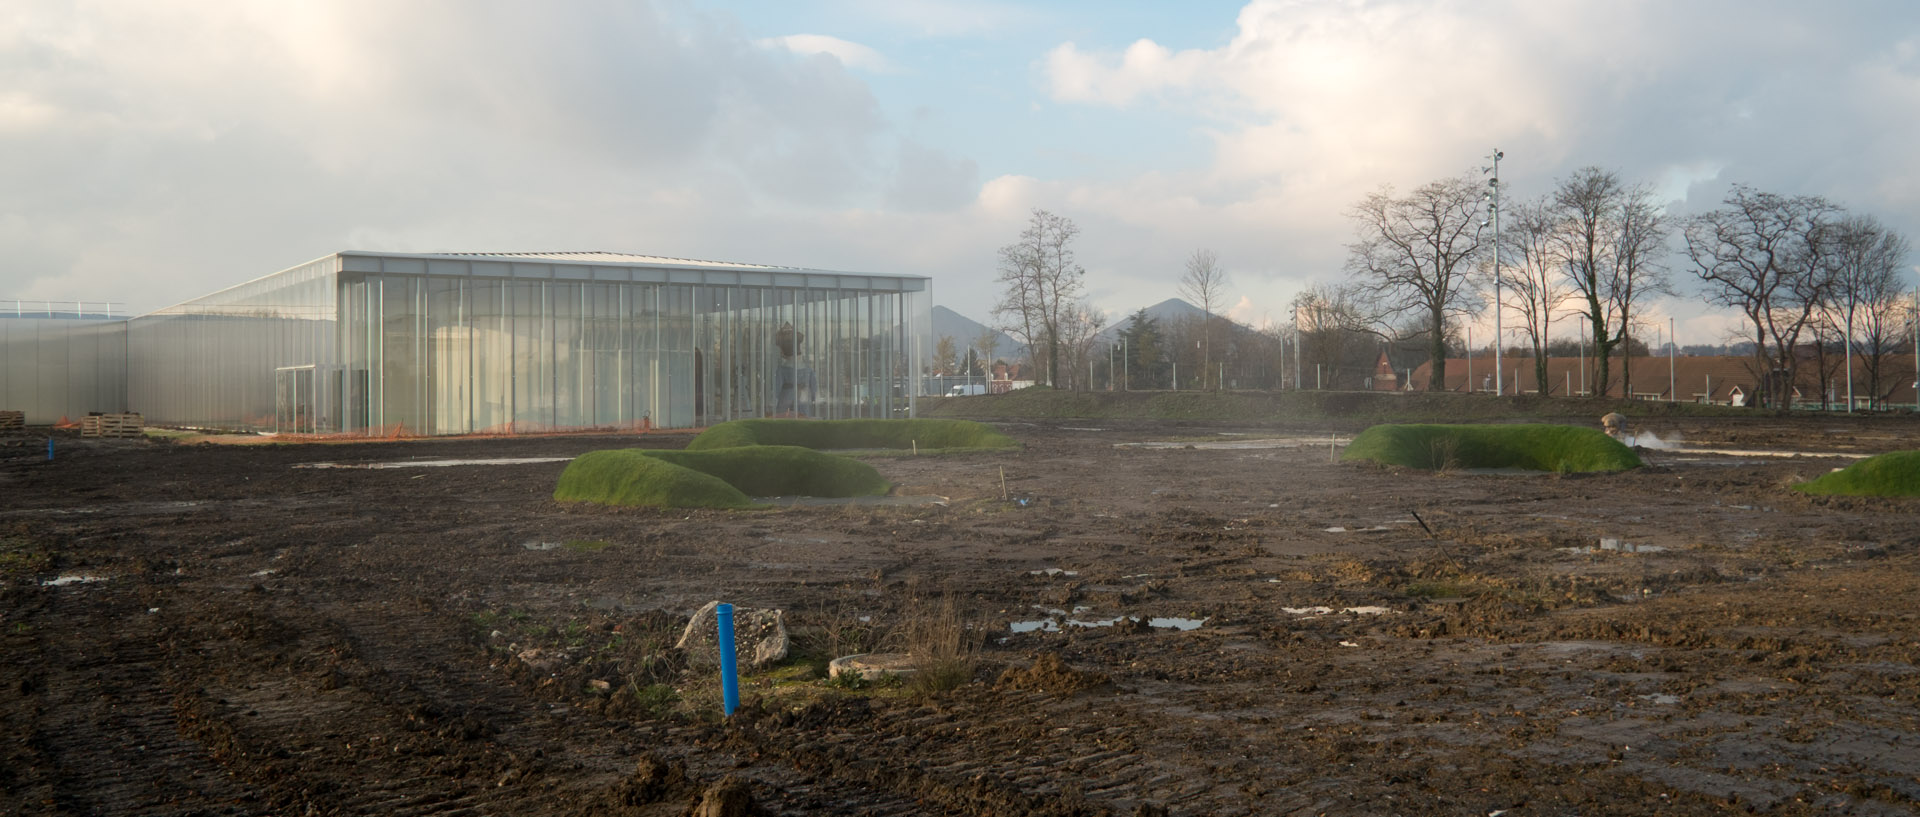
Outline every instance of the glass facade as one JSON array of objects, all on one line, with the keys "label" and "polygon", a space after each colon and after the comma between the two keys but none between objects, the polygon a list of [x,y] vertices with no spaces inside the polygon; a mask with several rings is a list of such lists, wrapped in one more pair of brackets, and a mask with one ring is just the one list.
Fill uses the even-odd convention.
[{"label": "glass facade", "polygon": [[129,410],[126,375],[127,327],[126,321],[65,318],[0,317],[0,410],[23,411],[28,424],[49,425],[66,418],[76,420],[90,412],[117,413]]},{"label": "glass facade", "polygon": [[127,329],[128,400],[154,422],[275,431],[446,434],[588,428],[695,427],[738,418],[784,416],[834,418],[910,416],[930,330],[928,281],[920,277],[847,274],[587,253],[515,256],[342,253],[136,319]]},{"label": "glass facade", "polygon": [[440,434],[561,429],[700,426],[740,418],[784,416],[834,418],[906,416],[911,413],[916,364],[929,327],[926,279],[748,268],[556,263],[545,258],[347,256],[339,277],[343,427]]},{"label": "glass facade", "polygon": [[337,363],[335,279],[338,255],[329,257],[132,319],[128,325],[127,389],[130,403],[151,422],[194,427],[275,431],[327,431],[340,429],[337,409]]}]

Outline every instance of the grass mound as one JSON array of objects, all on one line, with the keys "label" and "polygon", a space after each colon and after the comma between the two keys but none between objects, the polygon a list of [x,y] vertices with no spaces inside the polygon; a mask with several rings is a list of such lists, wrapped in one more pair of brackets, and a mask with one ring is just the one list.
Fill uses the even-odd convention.
[{"label": "grass mound", "polygon": [[1832,472],[1810,481],[1793,486],[1795,490],[1818,495],[1878,496],[1920,496],[1920,451],[1903,451],[1884,454],[1861,460],[1846,468]]},{"label": "grass mound", "polygon": [[752,419],[726,422],[713,427],[694,438],[687,446],[688,451],[755,446],[795,446],[811,449],[906,449],[916,447],[923,450],[1001,448],[1017,447],[1015,441],[982,423],[965,420],[909,419],[840,420],[836,421]]},{"label": "grass mound", "polygon": [[575,459],[562,473],[554,495],[557,500],[633,506],[727,508],[751,507],[754,496],[791,496],[848,497],[885,494],[891,485],[872,467],[863,462],[792,446],[752,446],[741,448],[699,451],[621,449],[589,452]]},{"label": "grass mound", "polygon": [[554,494],[555,500],[592,502],[611,505],[694,508],[743,508],[753,505],[747,495],[721,478],[650,456],[640,450],[593,450],[574,459],[562,473]]},{"label": "grass mound", "polygon": [[777,445],[760,445],[708,450],[652,450],[641,452],[646,456],[719,478],[748,496],[786,496],[853,497],[885,494],[892,486],[871,466],[858,460],[795,446]]},{"label": "grass mound", "polygon": [[1342,461],[1368,461],[1426,469],[1475,468],[1515,468],[1555,472],[1587,472],[1623,470],[1642,466],[1641,460],[1630,448],[1594,429],[1546,424],[1494,425],[1460,425],[1416,424],[1374,426],[1359,434],[1343,453]]}]

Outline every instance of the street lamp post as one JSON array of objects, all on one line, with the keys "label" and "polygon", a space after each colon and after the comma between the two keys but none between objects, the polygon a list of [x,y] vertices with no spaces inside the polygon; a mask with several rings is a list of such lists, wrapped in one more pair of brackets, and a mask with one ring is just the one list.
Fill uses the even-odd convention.
[{"label": "street lamp post", "polygon": [[1492,166],[1486,170],[1492,174],[1489,183],[1489,212],[1494,234],[1493,268],[1495,300],[1495,392],[1497,397],[1504,393],[1502,347],[1502,329],[1501,322],[1503,301],[1500,274],[1499,183],[1498,168],[1499,162],[1504,156],[1503,150],[1495,149],[1491,155]]}]

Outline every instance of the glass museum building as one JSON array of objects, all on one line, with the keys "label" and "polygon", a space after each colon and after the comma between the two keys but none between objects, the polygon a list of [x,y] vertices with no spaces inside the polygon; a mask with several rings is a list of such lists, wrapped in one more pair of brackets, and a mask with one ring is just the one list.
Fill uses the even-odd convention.
[{"label": "glass museum building", "polygon": [[708,262],[611,253],[435,254],[343,252],[126,321],[0,317],[0,409],[21,407],[35,425],[94,411],[140,411],[150,424],[296,433],[432,434],[515,433],[583,429],[682,428],[753,417],[879,418],[912,416],[930,334],[930,287],[928,278]]}]

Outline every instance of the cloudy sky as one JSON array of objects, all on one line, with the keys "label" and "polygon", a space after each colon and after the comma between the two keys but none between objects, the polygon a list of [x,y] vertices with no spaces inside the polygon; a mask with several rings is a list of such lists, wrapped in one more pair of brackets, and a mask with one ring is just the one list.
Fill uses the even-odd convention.
[{"label": "cloudy sky", "polygon": [[[983,319],[993,303],[996,249],[1014,240],[1034,207],[1075,219],[1090,299],[1114,317],[1174,295],[1182,261],[1197,248],[1213,249],[1231,273],[1238,318],[1277,318],[1306,283],[1338,278],[1352,232],[1345,209],[1383,184],[1402,189],[1476,168],[1494,147],[1506,151],[1501,173],[1516,196],[1536,196],[1573,169],[1592,163],[1655,186],[1676,216],[1713,207],[1737,181],[1782,193],[1822,194],[1915,235],[1920,219],[1920,3],[1777,0],[1550,0],[997,3],[990,0],[584,0],[74,1],[16,0],[0,23],[0,298],[116,300],[136,314],[344,249],[421,252],[591,250],[933,276],[937,302]],[[1680,317],[1682,342],[1706,342],[1731,320],[1686,297],[1654,307]]]}]

